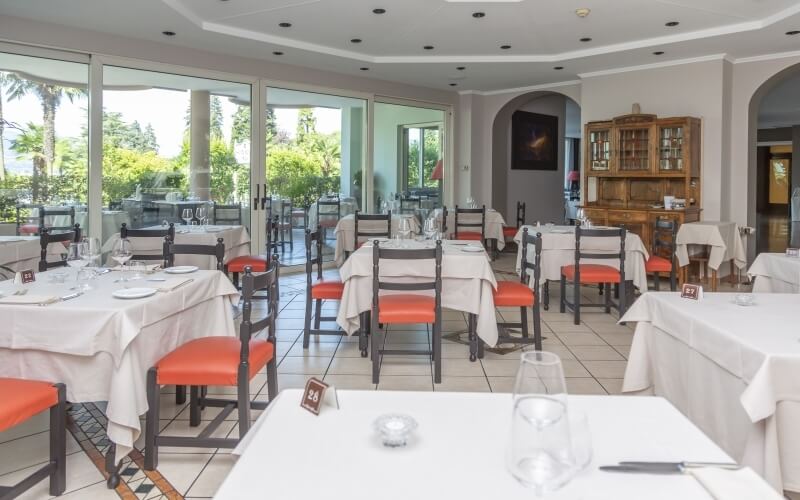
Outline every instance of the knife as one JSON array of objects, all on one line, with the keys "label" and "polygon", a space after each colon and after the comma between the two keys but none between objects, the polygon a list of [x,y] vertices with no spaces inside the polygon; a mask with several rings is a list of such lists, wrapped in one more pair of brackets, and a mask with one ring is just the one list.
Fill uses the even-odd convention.
[{"label": "knife", "polygon": [[83,295],[84,292],[77,292],[70,294],[60,297],[61,301],[65,301],[73,299]]},{"label": "knife", "polygon": [[599,469],[603,471],[612,472],[642,473],[657,474],[679,474],[684,473],[688,469],[706,467],[713,467],[731,470],[738,470],[743,466],[733,463],[701,462],[654,462],[632,461],[623,461],[616,465],[600,466]]}]

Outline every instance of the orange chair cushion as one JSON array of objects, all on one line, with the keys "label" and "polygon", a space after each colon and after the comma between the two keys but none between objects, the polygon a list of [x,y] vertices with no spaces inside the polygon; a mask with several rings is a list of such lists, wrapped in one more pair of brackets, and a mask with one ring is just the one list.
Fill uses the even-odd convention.
[{"label": "orange chair cushion", "polygon": [[[241,341],[236,337],[207,337],[193,340],[182,345],[161,359],[156,365],[158,371],[157,383],[167,385],[208,385],[237,386],[237,376],[240,359]],[[251,379],[274,357],[274,348],[271,342],[261,339],[250,340],[249,377]]]},{"label": "orange chair cushion", "polygon": [[670,273],[672,270],[672,262],[668,259],[658,256],[650,256],[645,264],[645,268],[647,273],[663,272]]},{"label": "orange chair cushion", "polygon": [[19,230],[21,234],[34,234],[38,233],[39,229],[39,226],[34,224],[24,224],[26,225],[21,225]]},{"label": "orange chair cushion", "polygon": [[341,300],[344,288],[344,284],[338,280],[328,280],[324,279],[312,283],[311,294],[312,299]]},{"label": "orange chair cushion", "polygon": [[318,222],[319,226],[326,228],[334,228],[336,227],[338,223],[338,219],[333,219],[327,218],[329,219],[323,219]]},{"label": "orange chair cushion", "polygon": [[378,319],[379,323],[390,324],[431,323],[435,322],[435,299],[430,295],[410,294],[404,294],[382,295],[379,299],[379,304]]},{"label": "orange chair cushion", "polygon": [[535,297],[533,291],[525,284],[515,281],[499,281],[496,289],[493,293],[495,307],[524,307],[533,306]]},{"label": "orange chair cushion", "polygon": [[58,403],[58,390],[51,383],[39,381],[7,378],[0,378],[0,428],[0,432],[15,426],[25,421],[31,417],[45,410],[50,408]]},{"label": "orange chair cushion", "polygon": [[459,240],[482,241],[484,236],[479,232],[459,232],[456,239]]},{"label": "orange chair cushion", "polygon": [[242,256],[231,259],[227,264],[228,271],[233,272],[240,273],[244,272],[245,267],[250,266],[252,267],[253,272],[267,272],[269,265],[269,259],[264,256],[254,256]]},{"label": "orange chair cushion", "polygon": [[505,237],[511,237],[511,238],[515,237],[519,229],[520,228],[514,227],[504,226],[503,229],[503,233]]},{"label": "orange chair cushion", "polygon": [[[580,283],[585,284],[612,283],[620,283],[620,274],[618,270],[612,266],[593,264],[580,264]],[[575,270],[575,265],[568,265],[561,268],[561,274],[565,276],[568,280],[574,280]]]}]

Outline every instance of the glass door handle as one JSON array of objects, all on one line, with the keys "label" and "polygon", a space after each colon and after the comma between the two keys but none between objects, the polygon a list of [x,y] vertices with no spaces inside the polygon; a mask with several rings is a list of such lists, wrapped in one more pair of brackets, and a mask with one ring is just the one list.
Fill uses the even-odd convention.
[{"label": "glass door handle", "polygon": [[268,184],[264,183],[264,195],[261,199],[261,209],[264,210],[266,209],[267,195],[267,185]]},{"label": "glass door handle", "polygon": [[260,184],[256,184],[256,193],[253,202],[253,208],[254,210],[258,210],[258,203],[260,196]]}]

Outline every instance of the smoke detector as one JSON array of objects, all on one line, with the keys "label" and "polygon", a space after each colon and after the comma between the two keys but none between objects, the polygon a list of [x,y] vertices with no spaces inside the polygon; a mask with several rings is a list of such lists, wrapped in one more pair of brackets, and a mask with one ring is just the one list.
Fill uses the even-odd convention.
[{"label": "smoke detector", "polygon": [[578,17],[583,18],[587,17],[590,13],[592,11],[588,8],[580,8],[575,10],[575,13]]}]

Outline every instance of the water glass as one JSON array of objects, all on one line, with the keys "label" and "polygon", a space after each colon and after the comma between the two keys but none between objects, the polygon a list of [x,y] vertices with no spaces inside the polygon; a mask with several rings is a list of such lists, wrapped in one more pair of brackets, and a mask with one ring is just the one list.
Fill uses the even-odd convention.
[{"label": "water glass", "polygon": [[571,409],[569,412],[570,436],[575,468],[576,473],[586,469],[592,460],[593,452],[591,433],[587,413]]},{"label": "water glass", "polygon": [[85,267],[87,263],[84,259],[86,252],[86,245],[82,243],[70,243],[70,244],[67,250],[67,255],[66,262],[69,267],[76,269],[76,286],[72,288],[79,288],[78,282],[79,278],[78,273],[81,267]]},{"label": "water glass", "polygon": [[87,262],[87,267],[91,267],[94,268],[99,266],[102,254],[102,249],[100,239],[95,237],[82,237],[82,243],[86,245],[86,252],[84,257]]},{"label": "water glass", "polygon": [[146,264],[144,261],[136,260],[132,260],[128,262],[128,268],[131,272],[131,276],[129,277],[129,281],[139,280],[144,279],[144,275],[146,271]]}]

